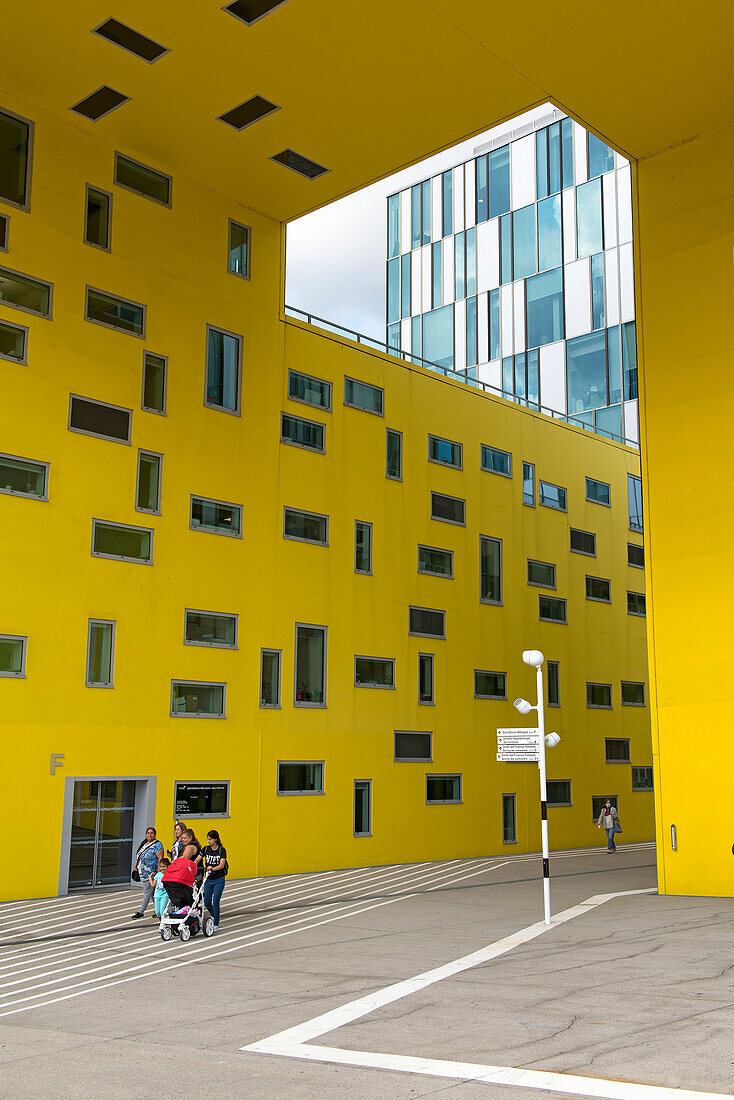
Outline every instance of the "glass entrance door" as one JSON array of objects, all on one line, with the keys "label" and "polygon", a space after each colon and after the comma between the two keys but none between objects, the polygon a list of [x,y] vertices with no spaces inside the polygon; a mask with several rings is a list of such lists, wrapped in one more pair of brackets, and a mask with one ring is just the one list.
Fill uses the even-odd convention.
[{"label": "glass entrance door", "polygon": [[82,889],[129,882],[132,862],[135,780],[86,780],[75,782],[68,886],[69,890]]}]

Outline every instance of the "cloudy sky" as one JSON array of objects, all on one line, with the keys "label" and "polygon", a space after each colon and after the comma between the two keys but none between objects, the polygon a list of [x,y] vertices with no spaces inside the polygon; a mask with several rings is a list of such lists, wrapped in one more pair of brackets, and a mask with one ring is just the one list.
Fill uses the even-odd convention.
[{"label": "cloudy sky", "polygon": [[287,232],[286,304],[383,341],[385,332],[386,199],[391,194],[472,157],[475,149],[499,134],[547,113],[552,105],[546,104],[510,122],[478,135],[424,161],[289,224]]}]

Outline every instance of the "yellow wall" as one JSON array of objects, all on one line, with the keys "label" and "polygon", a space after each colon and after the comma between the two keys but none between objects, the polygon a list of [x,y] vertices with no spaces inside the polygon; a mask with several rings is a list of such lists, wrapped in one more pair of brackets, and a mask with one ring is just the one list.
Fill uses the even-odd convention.
[{"label": "yellow wall", "polygon": [[[649,710],[620,706],[620,679],[646,681],[645,621],[626,615],[625,591],[642,589],[642,573],[626,566],[627,518],[626,474],[640,471],[635,452],[281,318],[281,226],[220,194],[175,177],[170,211],[112,185],[113,147],[37,113],[31,213],[0,206],[10,217],[10,251],[0,264],[55,283],[53,321],[0,306],[0,317],[30,328],[28,366],[1,361],[0,436],[4,453],[51,462],[48,503],[0,494],[0,542],[5,578],[0,633],[29,636],[26,679],[0,679],[0,705],[5,731],[4,830],[21,828],[32,859],[3,880],[4,898],[56,893],[65,777],[157,775],[156,825],[165,841],[172,825],[174,781],[231,780],[230,819],[220,823],[234,876],[494,853],[502,850],[501,793],[518,793],[518,850],[539,848],[537,768],[495,763],[495,727],[522,724],[510,703],[473,700],[473,668],[508,672],[508,699],[534,693],[533,673],[519,661],[522,649],[539,647],[561,666],[561,709],[547,715],[564,740],[548,757],[549,779],[572,779],[573,806],[549,811],[552,847],[600,843],[591,821],[591,795],[617,793],[627,841],[652,835],[652,794],[631,791],[630,766],[604,764],[604,736],[630,737],[633,765],[650,764]],[[244,334],[243,415],[230,416],[203,406],[205,324]],[[301,710],[292,706],[294,623],[329,625],[327,710]],[[131,447],[66,431],[70,392],[134,409]],[[153,567],[100,559],[90,555],[92,517],[155,528]],[[86,284],[148,304],[145,341],[83,321]],[[170,679],[227,681],[227,720],[169,718]],[[183,646],[184,608],[239,613],[239,649],[234,651]],[[100,691],[83,686],[88,618],[116,620],[115,688]],[[188,530],[189,493],[243,504],[244,536],[238,540]],[[558,564],[558,595],[568,598],[568,627],[538,622],[538,590],[525,584],[528,556]],[[326,760],[325,797],[276,797],[277,760]],[[82,244],[85,183],[114,192],[110,255]],[[154,518],[133,509],[138,447],[163,453],[162,515]],[[504,540],[504,607],[479,604],[479,534]],[[139,410],[143,349],[169,357],[167,417]],[[326,456],[279,444],[279,414],[282,408],[326,423]],[[283,505],[330,514],[329,549],[282,539]],[[521,463],[534,461],[538,476],[568,488],[568,514],[522,506]],[[287,367],[333,382],[334,412],[323,414],[287,400]],[[260,647],[283,649],[282,710],[265,712],[257,706]],[[397,689],[393,692],[353,688],[354,653],[396,658]],[[246,282],[226,272],[227,218],[252,226],[252,279]],[[385,387],[385,418],[342,407],[344,374]],[[433,764],[394,764],[394,729],[433,730]],[[410,603],[447,610],[447,641],[408,637]],[[463,805],[425,806],[425,773],[462,772]],[[353,780],[373,779],[374,836],[352,837]],[[455,581],[417,575],[417,542],[454,550]],[[429,519],[431,488],[467,499],[466,529]],[[462,472],[426,462],[428,431],[464,443]],[[374,523],[373,576],[354,575],[354,520]],[[435,652],[436,706],[418,705],[417,653]],[[511,481],[480,470],[481,442],[513,452],[514,476]],[[384,477],[386,426],[404,433],[403,482]],[[597,532],[597,559],[568,553],[569,525]],[[612,712],[586,710],[585,681],[613,684]],[[611,607],[584,599],[584,574],[612,578]],[[585,474],[613,484],[610,510],[584,500]],[[28,107],[4,96],[0,106],[28,116]],[[50,753],[65,753],[63,768],[49,775]],[[195,822],[201,837],[211,823]]]}]

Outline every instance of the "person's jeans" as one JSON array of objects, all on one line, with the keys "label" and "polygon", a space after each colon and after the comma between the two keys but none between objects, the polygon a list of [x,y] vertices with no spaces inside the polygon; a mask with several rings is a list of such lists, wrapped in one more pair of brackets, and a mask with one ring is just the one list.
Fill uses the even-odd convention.
[{"label": "person's jeans", "polygon": [[608,840],[608,850],[614,851],[616,847],[614,839],[614,829],[615,828],[611,827],[606,829]]},{"label": "person's jeans", "polygon": [[154,893],[154,887],[150,885],[147,877],[143,880],[142,878],[140,884],[143,889],[143,897],[138,911],[142,914],[144,913]]},{"label": "person's jeans", "polygon": [[219,926],[220,914],[220,900],[225,884],[225,877],[207,880],[204,886],[204,901],[206,909],[211,913],[215,925]]}]

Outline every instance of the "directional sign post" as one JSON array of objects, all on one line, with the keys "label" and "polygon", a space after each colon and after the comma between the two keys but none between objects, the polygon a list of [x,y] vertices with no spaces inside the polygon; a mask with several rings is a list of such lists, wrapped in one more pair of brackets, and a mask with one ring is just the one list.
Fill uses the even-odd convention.
[{"label": "directional sign post", "polygon": [[540,751],[538,731],[525,728],[497,728],[497,761],[502,762],[539,762],[539,755]]}]

